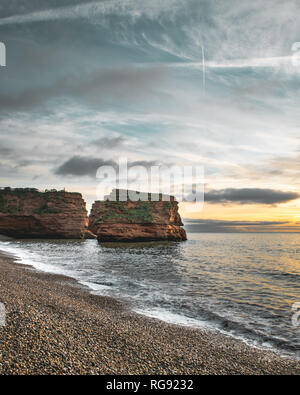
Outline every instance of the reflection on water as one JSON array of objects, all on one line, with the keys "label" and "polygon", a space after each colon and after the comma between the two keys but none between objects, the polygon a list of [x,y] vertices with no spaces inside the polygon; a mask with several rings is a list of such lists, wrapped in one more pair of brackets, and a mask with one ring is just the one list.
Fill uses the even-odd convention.
[{"label": "reflection on water", "polygon": [[32,263],[41,270],[64,274],[74,277],[90,287],[94,292],[121,298],[131,305],[134,310],[172,322],[217,329],[235,336],[242,337],[260,345],[275,347],[299,357],[300,341],[300,328],[293,327],[291,323],[293,303],[300,301],[300,234],[191,234],[188,241],[183,243],[162,242],[119,244],[112,243],[98,244],[96,240],[78,241],[36,241],[32,240],[8,242],[0,242],[0,248],[16,252],[22,257],[24,263]]}]

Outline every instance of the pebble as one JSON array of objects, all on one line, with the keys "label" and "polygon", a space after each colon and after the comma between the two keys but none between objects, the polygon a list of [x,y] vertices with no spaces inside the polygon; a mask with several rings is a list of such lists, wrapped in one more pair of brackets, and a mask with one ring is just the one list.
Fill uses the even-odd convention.
[{"label": "pebble", "polygon": [[300,362],[282,357],[275,353],[254,348],[234,339],[211,332],[171,325],[130,312],[120,301],[109,298],[92,295],[72,279],[38,272],[18,264],[10,257],[0,254],[0,300],[7,308],[7,326],[0,328],[0,374],[20,375],[47,374],[53,375],[98,374],[128,374],[132,375],[147,374],[273,374],[300,374]]}]

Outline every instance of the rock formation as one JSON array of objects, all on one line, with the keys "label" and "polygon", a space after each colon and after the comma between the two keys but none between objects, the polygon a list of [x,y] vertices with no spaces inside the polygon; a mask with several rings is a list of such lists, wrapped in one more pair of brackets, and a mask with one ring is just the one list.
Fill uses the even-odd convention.
[{"label": "rock formation", "polygon": [[132,201],[129,199],[125,201],[120,201],[119,196],[119,192],[117,189],[117,194],[116,201],[99,201],[95,202],[92,208],[89,224],[89,228],[93,233],[97,235],[99,241],[127,242],[146,241],[158,241],[162,240],[175,241],[181,241],[186,240],[186,235],[180,216],[178,212],[178,204],[173,197],[169,197],[169,201],[163,201],[164,197],[160,194],[157,201],[151,201],[150,194],[147,201]]},{"label": "rock formation", "polygon": [[63,191],[58,192],[54,190],[46,192],[40,192],[34,189],[17,189],[5,188],[0,191],[0,234],[16,238],[46,238],[69,239],[96,238],[88,229],[88,219],[86,205],[80,193],[71,193]]}]

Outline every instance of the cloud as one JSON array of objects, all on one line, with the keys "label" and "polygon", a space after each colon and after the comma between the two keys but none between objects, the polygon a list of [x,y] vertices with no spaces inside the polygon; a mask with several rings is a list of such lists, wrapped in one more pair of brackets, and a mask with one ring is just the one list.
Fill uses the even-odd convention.
[{"label": "cloud", "polygon": [[[232,59],[228,61],[225,60],[220,62],[212,61],[207,61],[205,64],[206,68],[211,69],[230,69],[265,68],[270,68],[287,67],[292,68],[292,56],[284,56],[280,57],[258,58],[236,59]],[[169,64],[169,67],[185,68],[190,69],[196,69],[203,70],[203,62],[194,62],[178,62],[180,63],[173,62]]]},{"label": "cloud", "polygon": [[1,110],[10,110],[14,111],[30,109],[41,105],[52,99],[57,98],[71,97],[94,104],[101,104],[113,100],[126,101],[137,101],[142,98],[153,95],[153,90],[164,78],[165,74],[163,69],[156,67],[144,69],[133,67],[119,69],[103,69],[97,70],[87,75],[74,76],[66,76],[60,79],[50,86],[42,86],[26,89],[21,93],[16,95],[10,94],[4,94],[0,95],[0,106]]},{"label": "cloud", "polygon": [[12,149],[5,146],[0,145],[0,153],[1,157],[5,157],[10,156],[13,152],[13,150]]},{"label": "cloud", "polygon": [[[95,177],[97,172],[98,168],[102,166],[110,166],[117,169],[119,165],[116,161],[112,160],[106,160],[99,158],[94,158],[78,156],[74,156],[57,168],[54,172],[56,175],[65,176],[84,176]],[[128,166],[132,167],[135,166],[142,166],[146,168],[157,165],[159,163],[156,161],[133,161],[128,163]]]},{"label": "cloud", "polygon": [[74,156],[61,165],[55,172],[56,175],[69,176],[88,176],[95,177],[98,168],[102,166],[109,166],[116,167],[117,163],[113,161],[93,158],[89,158],[78,156]]},{"label": "cloud", "polygon": [[262,204],[271,205],[288,202],[296,199],[300,198],[300,194],[293,192],[287,192],[269,189],[249,188],[237,189],[231,188],[220,190],[211,190],[205,193],[205,201],[212,203],[227,203],[250,204]]},{"label": "cloud", "polygon": [[47,9],[43,9],[39,11],[26,13],[19,15],[12,15],[8,17],[0,19],[0,25],[20,24],[37,22],[52,21],[63,19],[72,19],[85,18],[92,19],[96,16],[103,15],[115,14],[127,16],[134,18],[138,18],[142,15],[146,15],[149,17],[154,18],[163,12],[165,13],[170,12],[170,7],[177,8],[182,6],[180,0],[154,0],[149,4],[148,0],[142,0],[138,1],[132,0],[99,0],[97,1],[87,2],[63,7],[59,7]]},{"label": "cloud", "polygon": [[[73,157],[96,158],[94,162],[85,161],[86,168],[74,170],[95,177],[94,169],[99,163],[97,157],[117,160],[117,154],[136,159],[162,158],[166,161],[180,165],[197,163],[205,167],[206,181],[211,191],[226,188],[269,188],[285,191],[299,191],[299,153],[296,139],[299,134],[299,98],[297,94],[299,86],[299,68],[293,67],[298,74],[288,75],[274,72],[290,64],[292,42],[299,41],[300,30],[297,18],[297,0],[284,3],[278,0],[242,2],[238,0],[221,1],[116,0],[91,2],[82,0],[24,0],[4,2],[0,0],[0,24],[1,40],[8,45],[8,67],[0,70],[0,128],[3,145],[13,149],[12,154],[5,150],[0,151],[2,161],[11,174],[18,164],[30,160],[35,167],[18,167],[19,174],[12,177],[11,183],[26,183],[33,174],[42,174],[50,183],[48,176],[56,182],[68,182],[62,177],[55,177],[53,167],[61,165],[60,172],[72,174],[72,169],[63,167]],[[205,96],[202,85],[202,46],[204,47],[207,67]],[[227,194],[211,196],[212,201],[231,202]],[[235,203],[245,203],[248,198],[242,197],[237,202],[231,197]],[[91,183],[91,179],[80,179],[81,183]],[[1,168],[1,177],[6,176],[5,169]]]},{"label": "cloud", "polygon": [[295,177],[295,178],[299,179],[300,171],[300,155],[295,154],[297,155],[290,155],[290,157],[280,157],[274,158],[270,161],[269,165],[272,170],[278,172],[276,173],[286,174],[290,172],[294,173]]},{"label": "cloud", "polygon": [[259,232],[300,232],[300,228],[299,223],[293,223],[286,221],[243,221],[215,220],[207,219],[201,220],[197,219],[197,220],[186,219],[184,221],[186,230],[190,233],[197,233],[201,232],[208,233],[236,233]]},{"label": "cloud", "polygon": [[124,137],[120,136],[112,138],[104,137],[93,141],[91,144],[101,148],[108,149],[113,149],[122,146],[125,142],[126,141]]},{"label": "cloud", "polygon": [[209,224],[221,226],[248,226],[267,225],[283,225],[289,223],[288,221],[237,221],[221,220],[203,219],[205,220],[199,219],[187,219],[185,220],[186,224],[201,225],[209,225]]}]

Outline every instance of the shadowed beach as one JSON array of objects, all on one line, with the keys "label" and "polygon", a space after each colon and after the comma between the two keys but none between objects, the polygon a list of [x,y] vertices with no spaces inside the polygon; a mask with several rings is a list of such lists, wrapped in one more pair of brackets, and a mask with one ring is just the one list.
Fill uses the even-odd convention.
[{"label": "shadowed beach", "polygon": [[0,258],[0,302],[5,304],[7,317],[6,327],[0,328],[0,374],[7,374],[185,374],[300,374],[300,363],[280,356],[275,353],[254,348],[234,339],[211,332],[168,324],[130,312],[124,305],[114,299],[92,295],[71,278],[37,272],[33,268],[17,264],[12,257],[2,254]]}]

